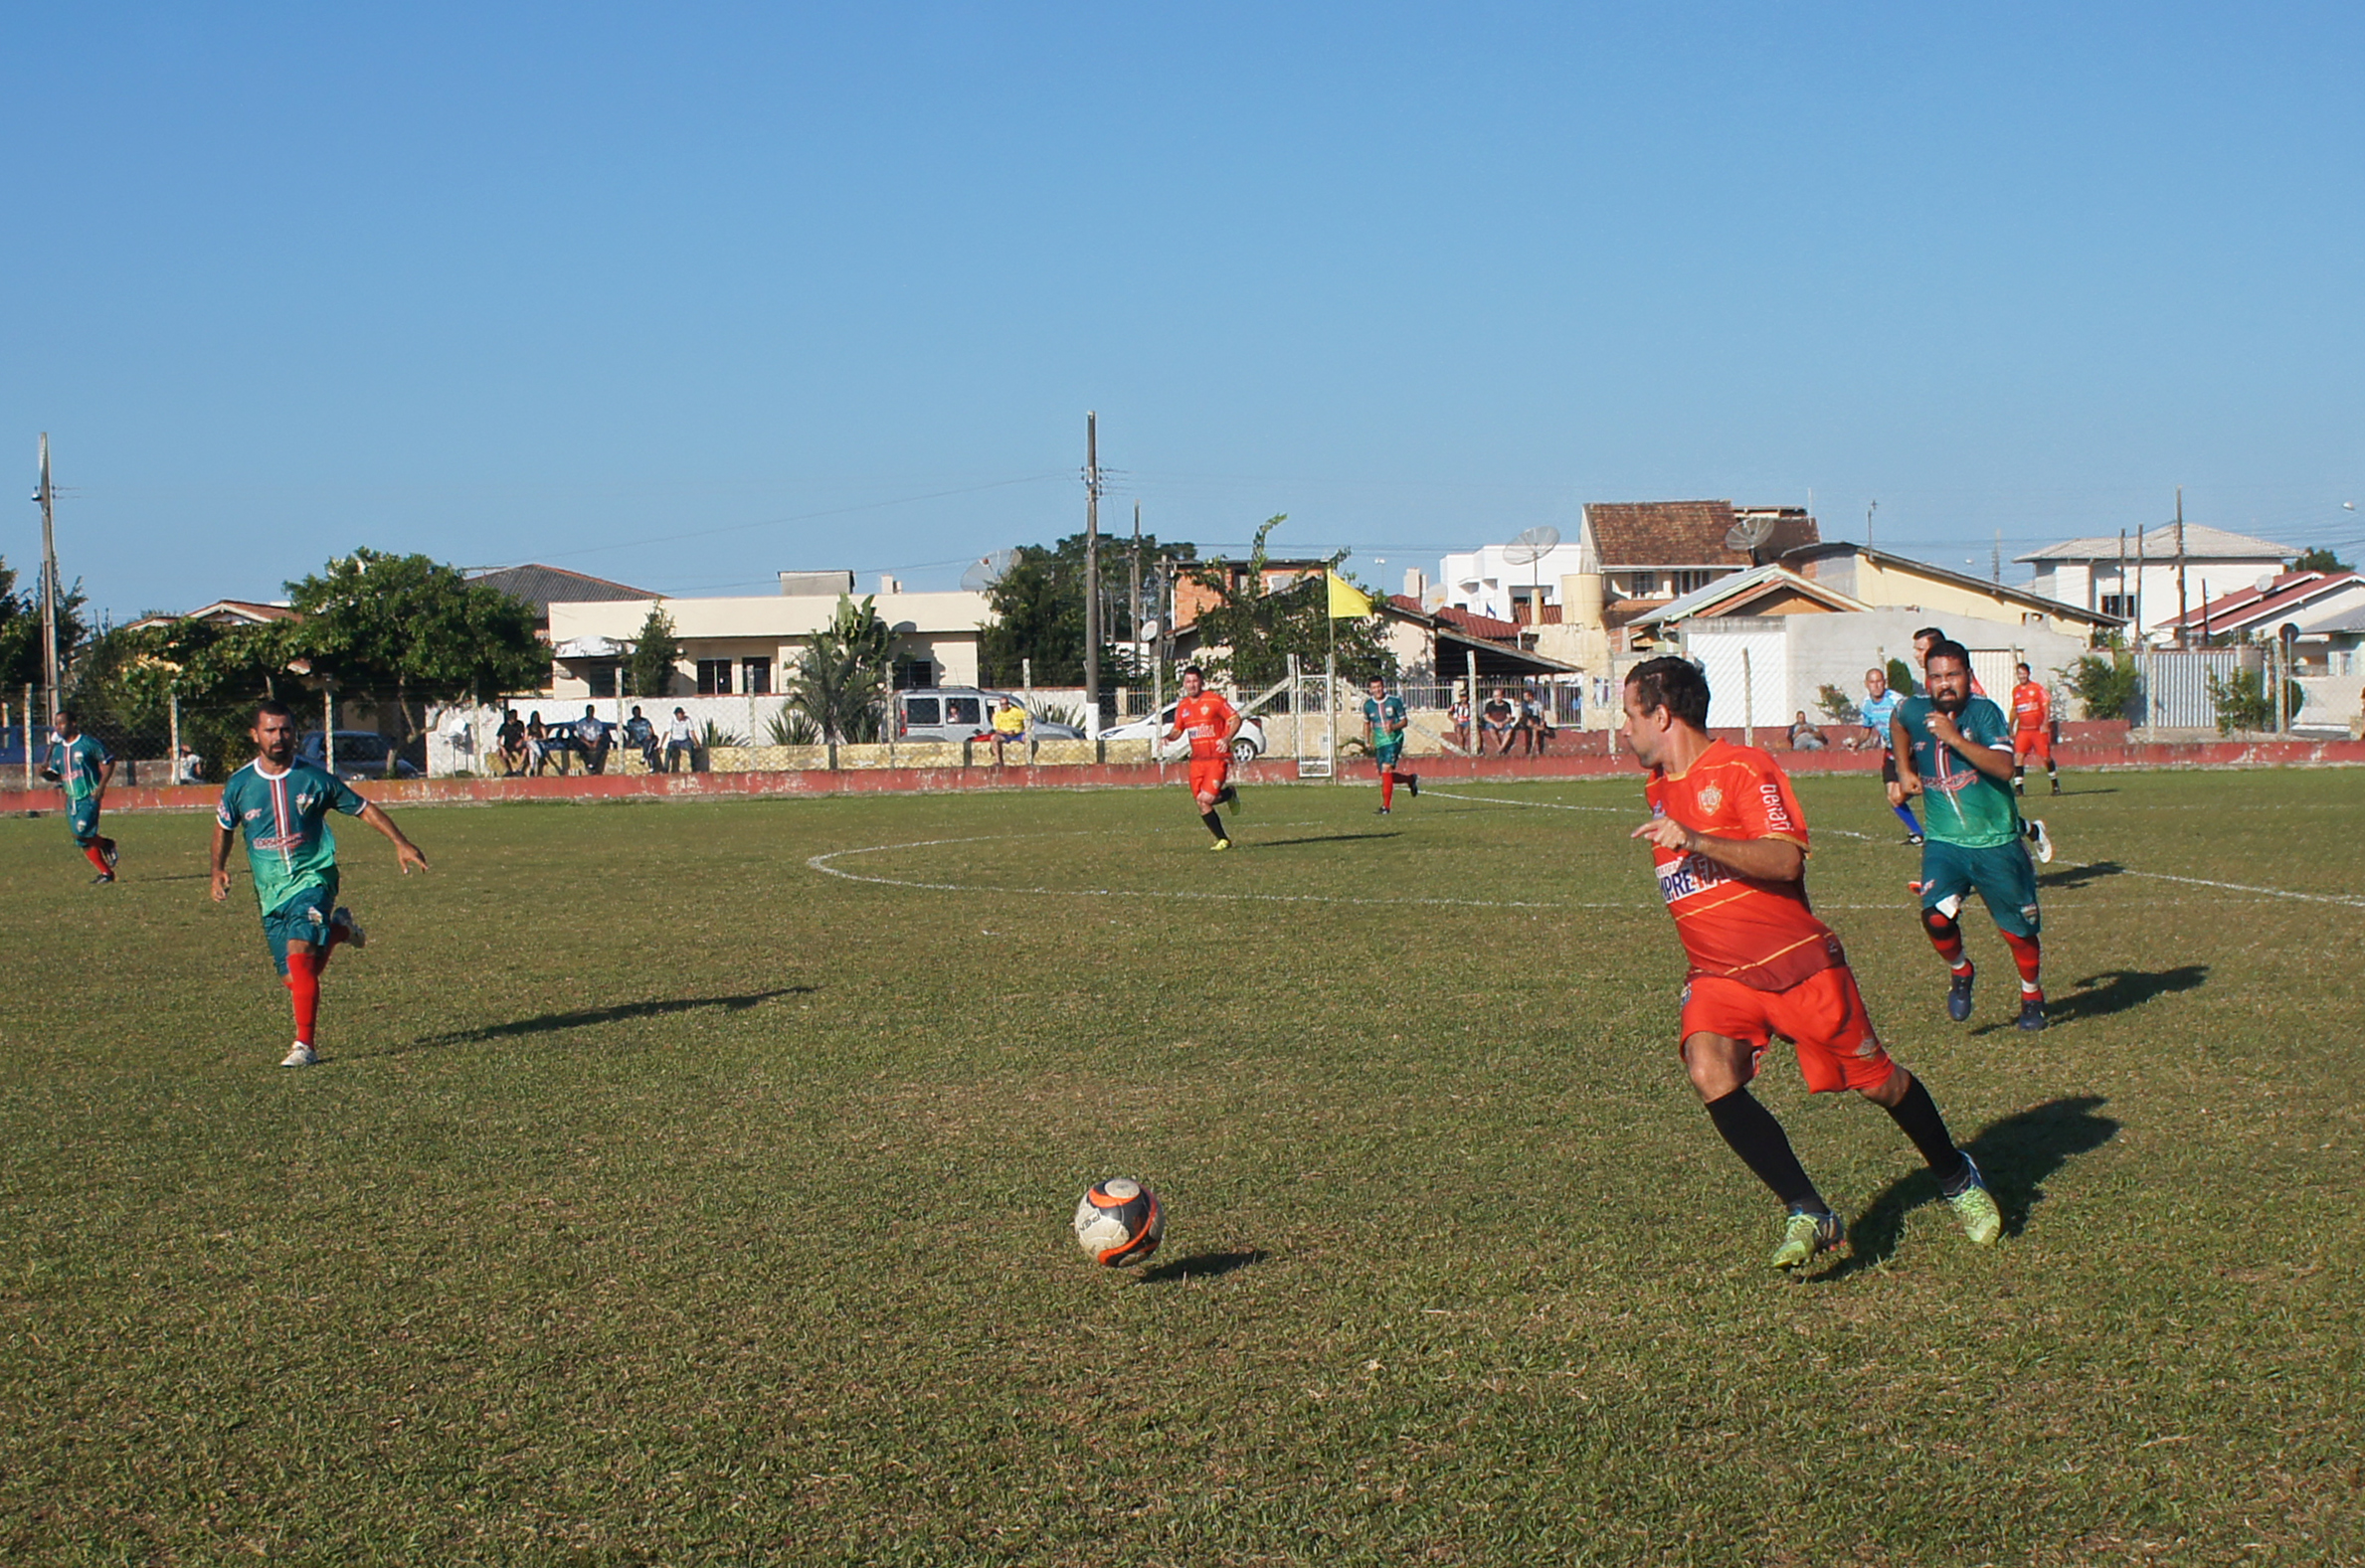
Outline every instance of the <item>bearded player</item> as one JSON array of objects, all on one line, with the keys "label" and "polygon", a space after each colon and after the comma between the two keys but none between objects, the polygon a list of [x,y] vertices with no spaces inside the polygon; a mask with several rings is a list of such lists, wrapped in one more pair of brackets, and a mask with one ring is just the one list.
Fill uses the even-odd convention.
[{"label": "bearded player", "polygon": [[2042,760],[2051,784],[2051,793],[2058,796],[2062,791],[2052,749],[2050,692],[2040,683],[2034,682],[2030,665],[2022,662],[2016,666],[2018,681],[2011,693],[2012,706],[2014,767],[2013,784],[2016,794],[2025,795],[2025,770],[2031,760]]},{"label": "bearded player", "polygon": [[1418,775],[1397,770],[1408,725],[1407,708],[1400,696],[1389,693],[1384,678],[1374,675],[1367,684],[1369,693],[1363,710],[1368,744],[1377,769],[1382,800],[1377,814],[1390,814],[1395,784],[1401,781],[1410,796],[1418,798]]},{"label": "bearded player", "polygon": [[71,710],[61,710],[53,722],[54,737],[42,770],[44,778],[61,784],[67,800],[70,829],[76,846],[96,870],[93,885],[113,884],[119,851],[114,840],[99,834],[97,826],[105,790],[115,771],[115,760],[99,740],[81,731],[77,717]]},{"label": "bearded player", "polygon": [[259,705],[251,734],[258,756],[226,781],[212,845],[211,896],[216,903],[226,900],[231,882],[227,859],[234,837],[243,827],[266,939],[293,1001],[295,1040],[280,1067],[304,1067],[319,1061],[314,1041],[321,974],[337,945],[366,946],[366,935],[336,899],[339,885],[335,838],[325,819],[330,809],[356,815],[394,843],[402,872],[429,870],[426,857],[377,805],[366,802],[333,775],[295,759],[296,729],[290,709],[274,701]]},{"label": "bearded player", "polygon": [[[2047,1027],[2041,978],[2040,913],[2036,876],[2012,784],[2016,763],[2004,714],[1989,698],[1971,695],[1968,653],[1960,644],[1942,640],[1929,649],[1924,666],[1928,692],[1901,704],[1891,724],[1904,791],[1924,796],[1927,831],[1919,890],[1923,928],[1951,975],[1946,1005],[1949,1016],[1959,1022],[1970,1018],[1975,968],[1967,955],[1957,918],[1970,892],[1977,890],[2013,955],[2021,976],[2020,1029],[2034,1031]],[[2040,856],[2051,859],[2051,846],[2039,823]]]},{"label": "bearded player", "polygon": [[1806,825],[1783,770],[1763,751],[1712,739],[1706,732],[1710,692],[1704,675],[1686,660],[1661,656],[1638,665],[1625,679],[1621,739],[1651,774],[1645,791],[1653,816],[1630,835],[1651,841],[1661,890],[1691,963],[1681,1005],[1681,1056],[1720,1135],[1785,1207],[1782,1237],[1769,1263],[1794,1270],[1845,1242],[1844,1225],[1805,1173],[1780,1124],[1748,1091],[1766,1047],[1776,1038],[1790,1041],[1810,1092],[1852,1090],[1885,1109],[1920,1152],[1971,1241],[1985,1247],[2001,1236],[2001,1216],[1971,1157],[1956,1146],[1927,1089],[1881,1047],[1836,935],[1811,912],[1803,880],[1809,844]]},{"label": "bearded player", "polygon": [[1232,744],[1242,718],[1225,696],[1205,688],[1202,670],[1193,664],[1182,673],[1182,696],[1176,707],[1174,725],[1163,738],[1168,744],[1188,737],[1190,748],[1188,788],[1213,839],[1212,850],[1221,851],[1232,847],[1216,807],[1227,804],[1240,808],[1236,788],[1228,783]]}]

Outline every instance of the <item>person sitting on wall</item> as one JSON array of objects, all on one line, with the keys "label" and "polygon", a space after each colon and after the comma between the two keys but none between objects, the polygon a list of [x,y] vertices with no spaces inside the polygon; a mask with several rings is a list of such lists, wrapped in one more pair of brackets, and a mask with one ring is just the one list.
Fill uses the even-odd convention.
[{"label": "person sitting on wall", "polygon": [[602,775],[610,747],[609,726],[597,717],[595,705],[587,704],[583,717],[572,726],[575,749],[584,757],[586,774]]},{"label": "person sitting on wall", "polygon": [[1004,750],[1007,745],[1024,740],[1028,720],[1025,712],[1012,697],[1005,695],[992,717],[990,736],[994,750],[994,763],[997,768],[1004,766]]},{"label": "person sitting on wall", "polygon": [[497,754],[503,767],[505,777],[518,777],[526,770],[529,754],[526,728],[515,709],[506,709],[502,723],[496,732]]},{"label": "person sitting on wall", "polygon": [[1493,698],[1484,705],[1480,715],[1482,728],[1480,746],[1482,753],[1487,736],[1498,737],[1497,755],[1507,756],[1517,729],[1517,712],[1506,690],[1498,689]]},{"label": "person sitting on wall", "polygon": [[625,742],[638,751],[647,772],[653,774],[660,771],[656,731],[639,706],[635,705],[623,729]]},{"label": "person sitting on wall", "polygon": [[1809,751],[1825,749],[1830,743],[1824,731],[1810,723],[1805,712],[1800,709],[1789,729],[1789,747],[1795,751]]}]

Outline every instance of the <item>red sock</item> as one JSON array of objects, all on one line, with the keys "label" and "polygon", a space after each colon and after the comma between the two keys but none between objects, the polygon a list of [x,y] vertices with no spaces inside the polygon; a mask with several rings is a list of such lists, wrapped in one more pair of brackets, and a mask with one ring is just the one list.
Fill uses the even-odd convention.
[{"label": "red sock", "polygon": [[1383,769],[1380,773],[1380,781],[1382,808],[1388,808],[1391,804],[1396,779],[1395,772]]},{"label": "red sock", "polygon": [[2020,937],[2005,931],[2002,936],[2014,956],[2021,977],[2023,994],[2041,998],[2043,994],[2040,980],[2041,958],[2041,944],[2036,937]]},{"label": "red sock", "polygon": [[85,848],[86,858],[102,874],[111,874],[105,860],[101,845],[96,842]]},{"label": "red sock", "polygon": [[296,1042],[308,1045],[312,1043],[318,1007],[319,993],[318,972],[313,952],[293,952],[288,953],[288,986],[292,994]]},{"label": "red sock", "polygon": [[1937,954],[1957,976],[1973,973],[1973,966],[1967,958],[1959,924],[1935,910],[1924,910],[1924,928]]}]

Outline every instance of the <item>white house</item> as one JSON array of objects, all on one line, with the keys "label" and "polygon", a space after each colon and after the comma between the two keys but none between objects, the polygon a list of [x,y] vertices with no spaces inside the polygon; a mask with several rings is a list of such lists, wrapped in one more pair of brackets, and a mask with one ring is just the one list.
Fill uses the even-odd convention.
[{"label": "white house", "polygon": [[2202,602],[2279,575],[2297,552],[2283,545],[2197,524],[2168,524],[2146,531],[2074,539],[2014,559],[2034,568],[2030,593],[2125,619],[2139,638],[2153,638]]},{"label": "white house", "polygon": [[[1582,508],[1577,539],[1564,541],[1532,558],[1517,545],[1491,545],[1442,559],[1439,583],[1446,606],[1525,624],[1551,624],[1563,618],[1562,577],[1600,574],[1605,603],[1665,603],[1820,538],[1815,520],[1799,507],[1737,507],[1728,500],[1587,504]],[[1760,528],[1764,539],[1753,554],[1727,543],[1735,526],[1744,522]]]}]

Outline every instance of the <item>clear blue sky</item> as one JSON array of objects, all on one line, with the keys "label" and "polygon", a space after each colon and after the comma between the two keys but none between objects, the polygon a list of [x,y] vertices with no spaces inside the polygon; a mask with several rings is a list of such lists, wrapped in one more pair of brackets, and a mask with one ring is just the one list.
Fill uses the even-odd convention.
[{"label": "clear blue sky", "polygon": [[[2189,518],[2307,543],[2364,541],[2365,387],[2365,24],[2357,7],[1437,6],[12,7],[3,26],[0,441],[30,494],[36,434],[51,432],[59,469],[63,568],[116,614],[258,596],[360,543],[479,566],[542,559],[672,593],[766,591],[777,569],[845,566],[950,587],[967,558],[1079,529],[1083,411],[1100,411],[1112,525],[1229,545],[1278,511],[1292,552],[1352,547],[1372,579],[1544,522],[1572,528],[1582,500],[1708,497],[1815,505],[1829,534],[1858,538],[1875,497],[1882,542],[1957,566],[2066,535],[2164,521],[2182,481]],[[0,525],[0,555],[30,565],[38,514],[20,500]]]}]

